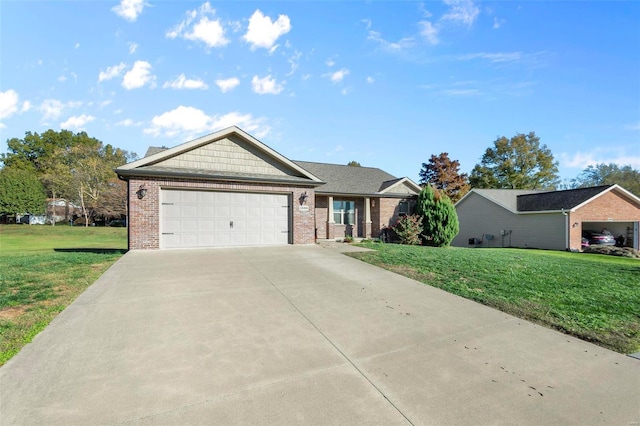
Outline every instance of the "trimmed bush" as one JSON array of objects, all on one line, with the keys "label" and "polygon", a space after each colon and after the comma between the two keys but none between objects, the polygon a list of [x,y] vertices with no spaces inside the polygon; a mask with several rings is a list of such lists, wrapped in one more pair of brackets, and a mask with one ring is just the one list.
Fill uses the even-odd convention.
[{"label": "trimmed bush", "polygon": [[401,217],[397,224],[392,228],[400,244],[413,245],[417,245],[421,243],[422,222],[423,218],[418,215],[408,215]]},{"label": "trimmed bush", "polygon": [[448,246],[456,235],[459,233],[459,223],[456,211],[454,206],[450,199],[444,194],[436,190],[430,185],[425,185],[418,197],[416,208],[417,214],[423,217],[423,234],[426,240],[427,244],[439,247]]}]

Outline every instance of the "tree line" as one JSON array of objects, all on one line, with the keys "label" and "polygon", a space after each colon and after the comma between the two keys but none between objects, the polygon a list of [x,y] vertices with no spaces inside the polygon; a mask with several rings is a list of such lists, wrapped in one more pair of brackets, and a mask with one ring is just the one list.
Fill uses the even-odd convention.
[{"label": "tree line", "polygon": [[491,147],[487,148],[481,158],[480,163],[476,164],[469,175],[460,172],[460,161],[450,159],[447,152],[431,156],[427,163],[423,163],[419,175],[421,185],[429,184],[438,190],[443,192],[454,202],[458,201],[472,188],[503,189],[543,189],[547,190],[580,188],[604,185],[618,184],[635,195],[640,197],[640,172],[629,165],[621,166],[613,163],[592,165],[583,170],[576,178],[569,181],[561,182],[558,173],[558,164],[549,148],[540,141],[533,131],[527,134],[517,134],[510,138],[502,136],[497,138]]},{"label": "tree line", "polygon": [[47,209],[47,199],[57,200],[62,199],[80,208],[81,214],[87,227],[95,218],[118,218],[127,214],[127,192],[126,183],[119,180],[113,170],[116,167],[136,159],[136,155],[88,136],[86,132],[77,132],[48,130],[42,134],[26,132],[24,138],[12,138],[7,141],[8,153],[0,155],[0,213],[13,215],[26,213],[35,214],[44,214]]}]

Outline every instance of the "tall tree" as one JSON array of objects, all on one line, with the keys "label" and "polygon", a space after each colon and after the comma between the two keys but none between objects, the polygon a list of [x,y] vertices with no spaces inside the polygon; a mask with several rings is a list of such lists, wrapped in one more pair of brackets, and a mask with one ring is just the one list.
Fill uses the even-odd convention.
[{"label": "tall tree", "polygon": [[[85,220],[85,225],[89,224],[90,218],[106,208],[102,204],[106,199],[107,195],[122,194],[114,184],[114,174],[113,169],[119,165],[126,163],[130,155],[125,151],[114,148],[110,145],[103,145],[99,140],[94,143],[83,145],[77,145],[68,150],[61,150],[58,156],[64,156],[69,167],[71,178],[71,192],[69,196],[80,204]],[[125,214],[126,202],[119,203],[122,207],[121,214]],[[116,216],[116,211],[109,209],[109,213]]]},{"label": "tall tree", "polygon": [[488,148],[483,155],[480,163],[475,166],[471,173],[470,180],[471,187],[476,188],[511,189],[553,189],[559,183],[558,170],[558,165],[549,149],[544,145],[540,145],[540,140],[533,131],[528,134],[518,134],[509,139],[503,136],[496,140],[493,147]]},{"label": "tall tree", "polygon": [[448,246],[459,232],[459,222],[455,208],[450,199],[444,194],[439,191],[434,189],[430,184],[426,184],[418,196],[416,207],[416,214],[422,216],[423,235],[427,238],[427,242],[437,247]]},{"label": "tall tree", "polygon": [[75,133],[65,130],[58,131],[49,130],[41,134],[28,132],[23,139],[14,138],[7,141],[9,151],[0,158],[6,167],[33,171],[45,186],[48,195],[54,198],[61,197],[82,206],[86,225],[92,216],[98,214],[112,216],[126,215],[126,191],[123,184],[117,181],[114,168],[136,158],[135,154],[104,144],[99,140],[89,136],[84,132]]},{"label": "tall tree", "polygon": [[353,160],[346,164],[349,166],[357,167],[361,167],[361,164],[358,162]]},{"label": "tall tree", "polygon": [[38,214],[44,213],[46,208],[46,197],[44,187],[33,170],[28,170],[10,167],[4,167],[0,172],[0,213],[11,214],[13,215],[25,213]]},{"label": "tall tree", "polygon": [[44,162],[49,161],[59,149],[70,149],[71,147],[83,144],[94,144],[99,141],[95,138],[91,138],[84,132],[80,132],[76,134],[67,130],[55,131],[50,129],[41,134],[26,132],[24,139],[14,138],[7,140],[8,153],[0,155],[0,160],[7,166],[25,169],[30,167],[39,173],[43,173]]},{"label": "tall tree", "polygon": [[460,164],[458,160],[451,160],[447,152],[443,152],[437,156],[432,155],[427,163],[423,163],[419,175],[421,185],[430,184],[435,188],[445,193],[454,203],[464,196],[468,192],[470,188],[467,174],[459,172]]},{"label": "tall tree", "polygon": [[573,180],[571,186],[575,188],[580,188],[594,186],[617,184],[621,186],[635,195],[640,197],[640,170],[633,169],[631,165],[626,165],[621,167],[614,163],[590,165],[575,179]]}]

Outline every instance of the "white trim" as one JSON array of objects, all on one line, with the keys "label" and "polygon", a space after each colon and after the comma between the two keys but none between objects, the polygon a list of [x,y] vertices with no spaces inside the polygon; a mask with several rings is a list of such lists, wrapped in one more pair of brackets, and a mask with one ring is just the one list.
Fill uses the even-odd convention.
[{"label": "white trim", "polygon": [[380,191],[375,194],[384,194],[389,193],[392,188],[402,185],[407,184],[408,187],[416,192],[417,193],[413,195],[416,195],[420,193],[422,189],[420,186],[407,177],[403,177],[395,183],[381,191]]},{"label": "white trim", "polygon": [[572,211],[576,210],[591,202],[596,199],[605,194],[615,189],[620,191],[629,198],[636,203],[640,204],[640,198],[631,193],[625,189],[616,184],[615,184],[610,187],[602,191],[589,199],[578,205],[573,208]]},{"label": "white trim", "polygon": [[315,182],[322,182],[320,179],[269,147],[236,126],[232,126],[227,128],[184,143],[175,147],[165,150],[133,162],[124,165],[117,168],[116,172],[136,169],[143,166],[152,165],[161,161],[208,144],[235,134],[241,137],[261,151],[275,159],[304,176]]},{"label": "white trim", "polygon": [[365,211],[365,223],[370,224],[371,222],[371,216],[370,199],[369,197],[365,197],[364,199]]}]

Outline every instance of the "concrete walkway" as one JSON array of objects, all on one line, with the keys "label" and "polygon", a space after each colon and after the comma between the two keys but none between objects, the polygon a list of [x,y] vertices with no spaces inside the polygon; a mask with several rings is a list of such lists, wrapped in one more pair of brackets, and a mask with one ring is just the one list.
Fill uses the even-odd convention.
[{"label": "concrete walkway", "polygon": [[15,357],[0,369],[0,425],[191,424],[398,424],[469,425],[500,424],[536,425],[597,424],[637,425],[640,420],[640,361],[535,325],[344,256],[333,249],[318,246],[141,252],[129,252]]}]

